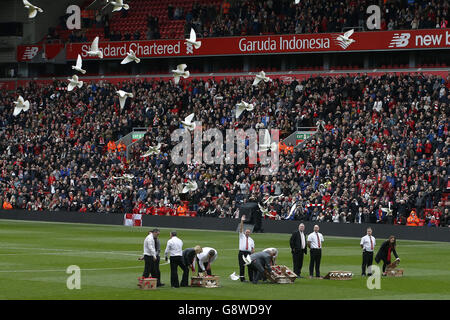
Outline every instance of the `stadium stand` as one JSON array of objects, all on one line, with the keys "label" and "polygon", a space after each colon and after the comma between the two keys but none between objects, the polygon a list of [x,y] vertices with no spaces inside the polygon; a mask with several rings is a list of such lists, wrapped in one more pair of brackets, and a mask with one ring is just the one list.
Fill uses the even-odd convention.
[{"label": "stadium stand", "polygon": [[[448,210],[449,134],[450,78],[419,74],[371,76],[361,74],[356,76],[316,77],[289,83],[278,80],[252,87],[252,80],[237,78],[217,82],[213,79],[184,81],[177,87],[171,81],[155,80],[136,80],[113,84],[104,81],[87,83],[71,92],[59,90],[67,84],[59,81],[46,85],[31,84],[0,96],[0,155],[1,185],[0,204],[4,209],[51,210],[90,212],[110,212],[173,215],[179,214],[231,218],[238,216],[237,204],[247,201],[249,196],[282,195],[271,204],[272,219],[285,219],[293,201],[298,201],[299,210],[293,218],[299,220],[350,223],[372,222],[376,223],[407,224],[412,211],[416,212],[419,221],[416,225],[448,226],[450,222]],[[282,128],[281,138],[285,138],[299,127],[318,127],[318,133],[293,152],[280,152],[280,170],[272,177],[258,175],[261,165],[234,165],[214,166],[204,165],[174,166],[169,159],[173,145],[169,135],[189,113],[195,112],[197,120],[202,120],[203,129],[214,127],[223,130],[237,126],[233,116],[235,105],[242,100],[255,103],[255,109],[250,113],[243,113],[239,120],[240,128]],[[148,127],[148,133],[130,147],[128,162],[124,149],[118,150],[116,142],[135,127]],[[12,111],[18,93],[31,102],[30,110],[13,117]],[[121,111],[115,92],[121,89],[134,94]],[[186,180],[196,180],[200,188],[188,194],[180,193]],[[143,153],[158,143],[163,143],[160,155],[141,158]]]},{"label": "stadium stand", "polygon": [[[156,39],[181,39],[188,35],[191,27],[195,29],[199,37],[220,37],[229,36],[339,32],[351,29],[358,31],[369,31],[365,25],[365,9],[373,2],[365,0],[335,0],[325,1],[303,0],[296,6],[292,0],[275,1],[271,0],[248,1],[244,0],[233,1],[225,0],[176,0],[172,1],[158,0],[130,0],[130,10],[115,12],[110,15],[100,7],[95,10],[89,9],[83,24],[83,31],[73,31],[65,30],[65,23],[62,23],[49,33],[48,40],[60,39],[64,42],[81,42],[92,41],[97,34],[101,41],[108,41]],[[399,30],[447,28],[450,17],[449,4],[448,0],[440,1],[417,0],[411,4],[407,1],[377,1],[383,13],[380,30]],[[87,0],[85,7],[92,2]]]}]

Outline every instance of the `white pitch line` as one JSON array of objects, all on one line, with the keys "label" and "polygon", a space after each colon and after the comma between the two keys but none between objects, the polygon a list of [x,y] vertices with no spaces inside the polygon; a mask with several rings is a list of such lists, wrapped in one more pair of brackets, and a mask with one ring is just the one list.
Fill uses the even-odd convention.
[{"label": "white pitch line", "polygon": [[[66,270],[54,269],[52,270],[0,270],[0,273],[23,273],[30,272],[34,273],[39,272],[66,272]],[[107,268],[80,268],[81,271],[94,271],[113,270],[134,269],[138,268],[142,268],[142,266],[130,266],[132,267],[127,267]],[[160,264],[160,266],[166,265],[170,263],[168,262],[166,263]]]}]

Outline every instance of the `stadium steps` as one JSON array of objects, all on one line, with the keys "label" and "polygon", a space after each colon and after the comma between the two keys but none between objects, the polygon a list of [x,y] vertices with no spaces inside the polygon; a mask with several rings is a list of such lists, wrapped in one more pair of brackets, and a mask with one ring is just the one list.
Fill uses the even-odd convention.
[{"label": "stadium steps", "polygon": [[129,150],[130,150],[129,146],[133,145],[143,138],[145,133],[147,132],[147,128],[137,127],[138,128],[133,128],[133,131],[124,136],[115,142],[117,146],[121,141],[126,147],[126,155],[127,161],[129,158]]}]

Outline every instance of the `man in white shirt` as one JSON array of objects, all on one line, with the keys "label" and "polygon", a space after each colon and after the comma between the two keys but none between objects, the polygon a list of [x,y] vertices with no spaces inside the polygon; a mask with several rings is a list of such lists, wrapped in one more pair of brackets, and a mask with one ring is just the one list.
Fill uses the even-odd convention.
[{"label": "man in white shirt", "polygon": [[[238,257],[240,274],[240,278],[241,282],[245,282],[245,263],[243,257],[254,253],[255,248],[254,244],[254,240],[250,236],[251,232],[249,228],[244,231],[243,224],[247,216],[243,215],[241,219],[240,225],[239,240],[239,250]],[[247,267],[248,276],[250,281],[252,281],[253,272]]]},{"label": "man in white shirt", "polygon": [[215,249],[208,247],[203,247],[203,249],[201,253],[197,254],[197,258],[199,269],[198,267],[199,272],[205,272],[206,270],[207,275],[212,275],[211,267],[211,263],[215,261],[218,255],[217,251]]},{"label": "man in white shirt", "polygon": [[372,230],[369,226],[369,228],[367,228],[367,234],[363,237],[361,238],[360,245],[363,250],[362,272],[362,276],[366,276],[366,268],[368,268],[368,276],[371,276],[371,266],[373,262],[373,254],[376,242],[375,237],[372,236]]},{"label": "man in white shirt", "polygon": [[314,269],[315,269],[316,277],[320,279],[320,265],[322,253],[322,243],[324,242],[323,235],[319,231],[319,226],[315,224],[314,228],[314,232],[308,235],[307,242],[310,249],[310,263],[309,268],[310,278],[313,278]]},{"label": "man in white shirt", "polygon": [[150,272],[154,269],[153,266],[156,263],[157,259],[155,245],[154,237],[152,231],[149,231],[148,236],[145,238],[143,248],[143,256],[138,260],[144,260],[145,263],[144,270],[142,277],[147,278],[150,276]]},{"label": "man in white shirt", "polygon": [[[169,255],[170,257],[171,281],[171,287],[175,288],[182,287],[188,287],[188,277],[189,271],[183,260],[182,253],[183,241],[177,237],[177,232],[173,230],[170,234],[170,238],[167,242],[165,253],[165,260],[167,261]],[[179,282],[178,278],[177,267],[179,267],[183,270],[183,274],[181,284]]]},{"label": "man in white shirt", "polygon": [[305,232],[305,226],[302,222],[298,227],[298,231],[295,231],[291,236],[290,240],[290,244],[293,261],[293,270],[297,277],[297,278],[301,278],[301,271],[303,264],[303,259],[305,254],[307,254],[307,246]]}]

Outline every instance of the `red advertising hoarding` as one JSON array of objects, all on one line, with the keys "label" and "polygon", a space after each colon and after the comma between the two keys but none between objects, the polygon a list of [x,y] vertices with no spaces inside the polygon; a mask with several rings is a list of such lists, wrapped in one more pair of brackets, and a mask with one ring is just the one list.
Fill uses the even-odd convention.
[{"label": "red advertising hoarding", "polygon": [[[201,56],[259,54],[294,53],[371,51],[376,50],[382,50],[386,51],[395,50],[450,48],[450,29],[427,29],[421,30],[385,31],[371,32],[356,32],[351,35],[348,42],[342,41],[342,34],[336,33],[309,34],[273,35],[259,36],[212,38],[199,38],[202,43],[200,49],[195,49],[183,40],[120,41],[99,43],[99,47],[103,53],[104,59],[122,59],[131,48],[139,58]],[[78,53],[85,59],[99,59],[87,55],[91,43],[71,43],[66,45],[66,60],[76,60]]]}]

